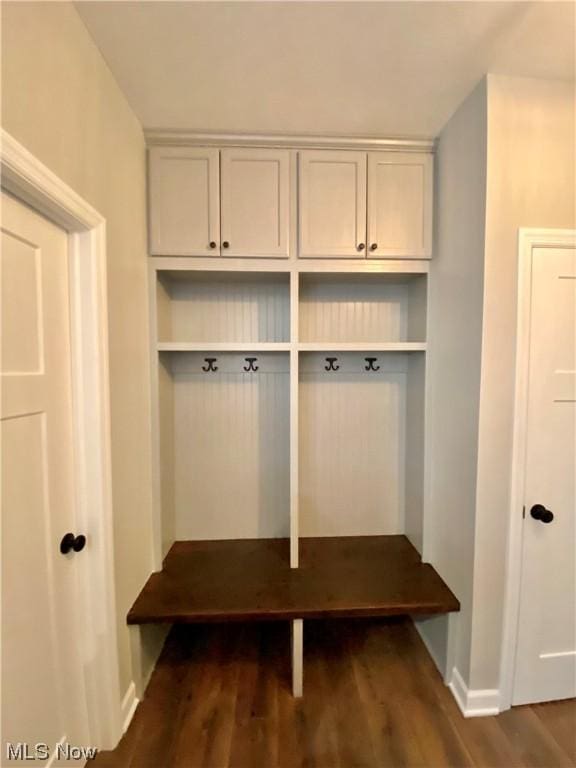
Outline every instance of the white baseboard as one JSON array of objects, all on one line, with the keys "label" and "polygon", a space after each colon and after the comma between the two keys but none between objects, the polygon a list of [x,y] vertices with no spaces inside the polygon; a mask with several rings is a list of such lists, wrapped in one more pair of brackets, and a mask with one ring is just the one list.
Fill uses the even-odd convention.
[{"label": "white baseboard", "polygon": [[136,687],[134,682],[132,681],[128,687],[122,701],[121,707],[122,725],[122,733],[126,732],[131,722],[137,707],[139,700],[136,695]]},{"label": "white baseboard", "polygon": [[458,670],[455,666],[452,671],[451,679],[448,685],[462,713],[465,718],[497,715],[500,711],[500,704],[501,698],[499,689],[469,689]]}]

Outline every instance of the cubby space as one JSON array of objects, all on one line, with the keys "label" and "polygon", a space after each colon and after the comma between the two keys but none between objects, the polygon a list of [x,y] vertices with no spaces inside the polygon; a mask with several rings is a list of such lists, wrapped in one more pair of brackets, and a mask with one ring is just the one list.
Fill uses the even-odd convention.
[{"label": "cubby space", "polygon": [[367,349],[371,343],[374,349],[396,348],[408,351],[425,349],[426,335],[426,274],[407,274],[365,273],[361,274],[317,272],[300,274],[299,299],[299,340],[303,349],[324,349],[335,348],[339,345],[357,345]]},{"label": "cubby space", "polygon": [[373,352],[302,352],[299,357],[299,532],[302,537],[386,535],[406,534],[420,552],[422,543],[425,354]]},{"label": "cubby space", "polygon": [[161,352],[159,356],[160,481],[161,491],[163,553],[175,540],[279,538],[289,536],[289,355],[281,353]]},{"label": "cubby space", "polygon": [[280,273],[219,271],[165,270],[157,272],[156,293],[157,341],[159,350],[164,351],[174,349],[207,349],[206,345],[218,344],[222,349],[229,345],[241,346],[253,344],[271,345],[289,342],[290,326],[289,273]]}]

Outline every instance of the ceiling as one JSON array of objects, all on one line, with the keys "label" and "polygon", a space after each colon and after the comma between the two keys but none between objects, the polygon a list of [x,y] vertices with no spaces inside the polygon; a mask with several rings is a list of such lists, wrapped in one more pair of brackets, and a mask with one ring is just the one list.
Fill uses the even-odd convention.
[{"label": "ceiling", "polygon": [[575,55],[575,4],[566,2],[124,2],[76,2],[76,8],[145,129],[290,133],[335,135],[435,137],[464,97],[486,72],[534,77],[573,80]]}]

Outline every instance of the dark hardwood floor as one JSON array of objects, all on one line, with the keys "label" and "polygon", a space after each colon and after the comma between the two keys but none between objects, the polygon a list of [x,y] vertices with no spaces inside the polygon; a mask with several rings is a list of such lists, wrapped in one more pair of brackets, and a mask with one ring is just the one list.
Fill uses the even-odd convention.
[{"label": "dark hardwood floor", "polygon": [[400,768],[404,766],[465,768],[559,768],[576,765],[576,702],[570,701],[515,708],[496,717],[464,719],[408,618],[305,622],[304,699],[294,700],[290,693],[289,626],[286,622],[237,624],[182,625],[173,628],[147,690],[126,735],[115,752],[100,753],[91,765],[97,768],[351,768]]},{"label": "dark hardwood floor", "polygon": [[422,563],[419,554],[404,535],[325,538],[305,538],[300,540],[300,568],[289,569],[289,542],[285,539],[268,539],[233,541],[184,541],[175,543],[165,559],[163,570],[151,576],[128,614],[128,624],[186,622],[272,620],[301,618],[312,619],[331,617],[433,614],[459,610],[459,602],[431,565]]}]

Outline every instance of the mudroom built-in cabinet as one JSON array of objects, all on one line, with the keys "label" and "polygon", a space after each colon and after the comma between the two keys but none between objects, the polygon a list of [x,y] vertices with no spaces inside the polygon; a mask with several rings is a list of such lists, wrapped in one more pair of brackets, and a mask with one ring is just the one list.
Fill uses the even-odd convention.
[{"label": "mudroom built-in cabinet", "polygon": [[458,601],[433,569],[421,560],[425,549],[427,305],[431,232],[433,146],[390,142],[383,147],[215,146],[154,146],[150,148],[150,286],[157,568],[135,603],[127,619],[133,624],[181,621],[271,619],[293,621],[293,669],[301,674],[302,620],[323,617],[372,616],[404,613],[429,615],[458,609]]}]

